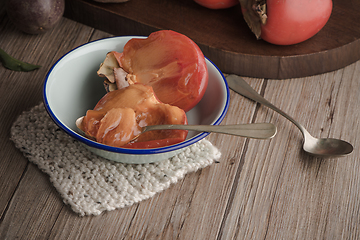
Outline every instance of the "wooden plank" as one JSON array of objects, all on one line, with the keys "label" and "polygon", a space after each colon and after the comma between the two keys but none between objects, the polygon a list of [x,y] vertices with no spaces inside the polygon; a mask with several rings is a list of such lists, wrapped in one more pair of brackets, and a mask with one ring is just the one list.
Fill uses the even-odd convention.
[{"label": "wooden plank", "polygon": [[[10,99],[14,98],[10,93],[8,96],[3,93],[7,92],[14,93],[21,85],[19,82],[9,83],[8,79],[12,78],[14,75],[0,66],[0,100],[2,104],[0,106],[1,117],[0,126],[0,157],[1,161],[0,168],[0,187],[1,191],[0,206],[0,218],[2,218],[4,213],[20,179],[27,164],[28,161],[22,160],[16,161],[21,155],[18,151],[15,152],[15,148],[12,143],[8,140],[10,136],[9,129],[16,116],[9,113],[17,111],[12,105],[13,101]],[[5,12],[3,7],[4,3],[0,1],[0,30],[1,34],[0,43],[0,48],[5,49],[4,45],[6,37],[5,33],[7,33],[7,24]],[[13,153],[4,151],[4,149],[12,149]],[[12,162],[17,161],[17,165]],[[7,109],[7,112],[3,109]]]},{"label": "wooden plank", "polygon": [[52,226],[56,219],[63,205],[61,200],[49,181],[48,176],[40,172],[40,170],[35,165],[30,164],[10,203],[9,208],[4,217],[0,226],[0,239],[40,239],[38,238],[47,239],[48,232],[52,229]]},{"label": "wooden plank", "polygon": [[208,58],[212,61],[224,72],[237,74],[245,76],[264,78],[282,79],[309,76],[335,70],[346,66],[360,59],[360,14],[360,2],[355,0],[350,1],[334,0],[334,6],[332,14],[328,23],[317,35],[305,42],[290,46],[276,46],[261,40],[257,41],[247,26],[241,14],[241,10],[239,5],[228,9],[218,10],[207,9],[197,4],[192,0],[173,1],[157,0],[133,0],[120,4],[98,3],[86,0],[67,0],[65,16],[98,29],[117,35],[147,35],[154,31],[162,29],[171,29],[187,35],[197,43]]},{"label": "wooden plank", "polygon": [[[50,214],[46,214],[38,219],[39,211],[49,211],[56,215],[58,210],[62,208],[63,204],[44,175],[38,176],[40,172],[30,165],[27,169],[28,162],[10,140],[10,129],[12,124],[23,111],[28,110],[42,101],[42,85],[48,70],[64,53],[88,41],[93,29],[64,18],[58,26],[43,35],[30,35],[19,32],[4,16],[4,11],[0,16],[4,20],[0,26],[1,35],[0,42],[0,47],[13,56],[24,61],[38,64],[42,66],[39,70],[31,72],[16,72],[0,67],[0,99],[2,103],[0,106],[1,118],[0,132],[1,136],[0,141],[1,150],[0,155],[1,162],[0,167],[0,185],[2,192],[0,203],[0,208],[2,223],[0,227],[2,235],[12,239],[19,235],[24,237],[28,235],[41,236],[43,231],[49,231],[54,218]],[[43,200],[38,199],[40,190],[44,191]],[[42,226],[42,221],[49,222],[50,226]]]},{"label": "wooden plank", "polygon": [[359,82],[354,69],[359,67],[360,61],[342,70],[322,75],[317,78],[305,78],[286,81],[268,81],[265,93],[266,98],[304,124],[314,136],[337,137],[348,140],[354,144],[355,148],[353,155],[337,159],[322,159],[309,156],[301,151],[302,137],[300,131],[292,124],[278,114],[268,109],[260,107],[256,121],[269,120],[278,126],[279,131],[276,137],[270,142],[250,141],[248,150],[245,155],[243,171],[240,177],[238,187],[235,191],[232,203],[228,210],[229,214],[224,220],[225,222],[220,239],[321,239],[325,238],[350,239],[359,233],[359,221],[358,208],[360,180],[356,174],[359,170],[358,156],[359,152],[357,136],[358,132],[352,131],[360,126],[358,122],[359,113],[351,110],[359,107]]}]

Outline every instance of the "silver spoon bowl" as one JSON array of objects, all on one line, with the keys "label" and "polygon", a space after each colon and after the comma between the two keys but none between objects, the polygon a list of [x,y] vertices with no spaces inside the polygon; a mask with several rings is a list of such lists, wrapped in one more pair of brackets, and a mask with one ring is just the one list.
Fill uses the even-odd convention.
[{"label": "silver spoon bowl", "polygon": [[[171,129],[184,130],[188,130],[204,132],[210,132],[226,134],[250,138],[261,139],[269,139],[275,136],[277,132],[277,129],[275,125],[270,123],[252,123],[250,124],[223,125],[156,125],[146,126],[142,128],[141,134],[148,131],[159,130],[167,130]],[[80,118],[76,120],[76,125],[83,135],[85,133],[81,129],[81,123],[84,117],[80,117]],[[137,135],[132,141],[139,137],[141,135]]]},{"label": "silver spoon bowl", "polygon": [[299,128],[303,135],[304,139],[303,149],[306,152],[313,155],[325,157],[336,156],[344,156],[350,154],[353,150],[353,146],[349,143],[345,141],[339,139],[329,138],[321,138],[321,139],[311,136],[309,132],[299,123],[287,114],[278,108],[273,105],[264,98],[253,89],[244,79],[239,76],[235,75],[230,75],[226,78],[230,88],[236,92],[250,99],[260,103],[268,107],[277,112],[289,120]]}]

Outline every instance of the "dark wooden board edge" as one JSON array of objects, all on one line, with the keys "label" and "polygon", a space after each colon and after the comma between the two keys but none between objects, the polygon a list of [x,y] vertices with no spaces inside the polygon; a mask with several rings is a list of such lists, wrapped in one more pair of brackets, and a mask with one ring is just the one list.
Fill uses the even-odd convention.
[{"label": "dark wooden board edge", "polygon": [[[360,38],[356,38],[350,43],[331,49],[307,54],[288,56],[268,56],[228,51],[204,44],[193,39],[199,46],[206,57],[210,60],[224,73],[231,73],[250,77],[276,79],[282,79],[306,77],[336,70],[344,67],[360,59]],[[116,35],[139,35],[146,36],[155,31],[163,29],[161,27],[142,22],[136,21],[129,17],[120,15],[98,6],[90,1],[78,0],[66,0],[66,7],[64,16],[73,20],[106,32]],[[105,19],[110,24],[105,24],[98,19]]]},{"label": "dark wooden board edge", "polygon": [[[278,56],[266,56],[246,55],[239,53],[224,52],[217,49],[209,49],[209,47],[200,45],[200,47],[204,53],[219,69],[225,73],[231,73],[249,77],[276,79],[281,79],[298,78],[316,75],[329,72],[334,71],[347,66],[355,62],[360,59],[360,39],[338,48],[314,54],[310,54],[295,56],[286,56],[282,57]],[[266,67],[266,72],[262,71]],[[318,62],[315,66],[314,62]]]}]

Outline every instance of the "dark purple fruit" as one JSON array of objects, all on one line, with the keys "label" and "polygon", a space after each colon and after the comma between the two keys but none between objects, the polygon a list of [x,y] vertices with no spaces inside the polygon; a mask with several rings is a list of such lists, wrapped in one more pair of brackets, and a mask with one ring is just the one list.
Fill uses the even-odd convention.
[{"label": "dark purple fruit", "polygon": [[37,34],[42,33],[52,28],[62,17],[64,12],[65,6],[65,0],[8,0],[6,6],[6,10],[9,18],[14,24],[17,28],[27,33],[33,34]]}]

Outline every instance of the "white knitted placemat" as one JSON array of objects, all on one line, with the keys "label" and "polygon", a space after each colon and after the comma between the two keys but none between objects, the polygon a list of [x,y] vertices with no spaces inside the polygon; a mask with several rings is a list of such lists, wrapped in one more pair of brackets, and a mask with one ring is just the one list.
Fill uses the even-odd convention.
[{"label": "white knitted placemat", "polygon": [[210,165],[220,157],[221,153],[208,140],[204,139],[189,147],[183,152],[169,159],[154,163],[146,164],[126,164],[109,161],[90,152],[80,143],[61,130],[49,117],[42,103],[29,111],[22,113],[14,123],[11,129],[11,139],[29,160],[50,176],[50,180],[62,197],[65,204],[70,205],[73,211],[81,216],[88,215],[98,215],[103,212],[125,207],[149,198],[160,192],[184,177],[187,173],[192,172]]}]

